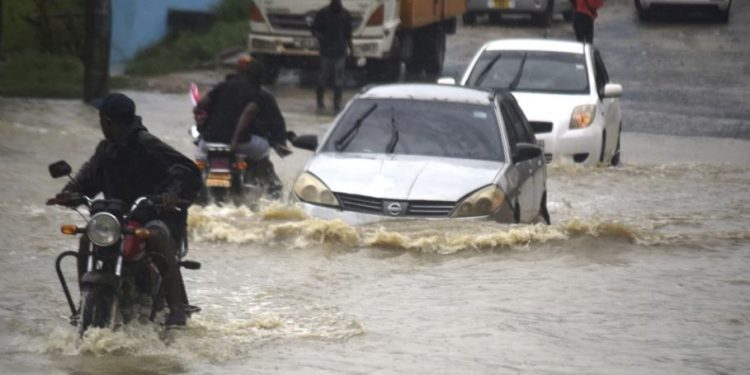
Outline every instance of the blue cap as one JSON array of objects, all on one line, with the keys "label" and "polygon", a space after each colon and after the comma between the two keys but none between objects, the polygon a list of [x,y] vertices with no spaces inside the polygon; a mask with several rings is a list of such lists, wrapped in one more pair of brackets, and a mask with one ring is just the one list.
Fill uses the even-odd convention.
[{"label": "blue cap", "polygon": [[127,96],[121,93],[113,93],[102,98],[91,101],[91,104],[98,109],[100,113],[117,123],[126,124],[130,124],[135,118],[135,102]]}]

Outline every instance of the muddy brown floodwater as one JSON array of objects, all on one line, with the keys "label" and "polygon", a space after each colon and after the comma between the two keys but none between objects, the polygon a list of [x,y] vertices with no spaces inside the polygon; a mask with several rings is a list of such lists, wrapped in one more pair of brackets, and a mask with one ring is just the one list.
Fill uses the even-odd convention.
[{"label": "muddy brown floodwater", "polygon": [[[168,373],[213,374],[275,373],[482,374],[748,374],[750,365],[750,141],[739,139],[658,135],[627,131],[623,133],[623,166],[616,168],[549,167],[548,189],[552,225],[509,225],[472,221],[399,221],[353,227],[338,221],[315,220],[289,204],[268,202],[257,213],[243,208],[195,207],[190,210],[191,258],[203,262],[203,270],[184,273],[192,301],[204,309],[182,330],[165,332],[156,324],[133,324],[119,331],[95,330],[81,340],[66,320],[66,305],[52,266],[58,252],[75,248],[76,240],[59,234],[59,224],[82,221],[75,213],[43,204],[63,183],[48,178],[46,165],[65,158],[77,169],[101,139],[94,110],[76,101],[0,98],[0,254],[0,371],[4,374],[157,374]],[[187,95],[129,91],[150,131],[189,155],[193,152],[186,130],[191,118]],[[277,91],[291,130],[322,135],[332,118],[313,115],[311,91],[283,84]],[[664,134],[684,117],[699,125],[701,119],[676,110],[684,105],[679,98],[663,109],[635,94],[624,103],[634,122],[656,112],[669,123],[660,128]],[[459,34],[478,46],[478,36],[491,31],[485,38],[524,33],[525,25],[464,28]],[[287,189],[311,154],[297,150],[289,159],[274,160]],[[731,100],[719,125],[745,129],[747,108]],[[724,25],[667,25],[689,34],[700,28],[724,32]],[[639,26],[622,0],[609,11],[627,11],[632,29]],[[557,19],[553,31],[567,36],[569,26]],[[625,22],[605,10],[602,24]],[[738,7],[733,23],[748,15],[747,8]],[[469,50],[450,59],[463,61],[474,49]],[[627,90],[630,77],[616,72]],[[730,97],[722,88],[716,95]]]}]

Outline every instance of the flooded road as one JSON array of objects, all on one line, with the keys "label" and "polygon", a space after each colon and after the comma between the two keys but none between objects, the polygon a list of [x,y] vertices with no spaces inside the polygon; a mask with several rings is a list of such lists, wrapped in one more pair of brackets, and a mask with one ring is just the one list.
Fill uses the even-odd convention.
[{"label": "flooded road", "polygon": [[[77,169],[92,152],[100,137],[95,110],[74,101],[0,99],[0,160],[4,168],[0,186],[0,318],[0,372],[7,374],[160,374],[164,373],[215,374],[265,373],[492,374],[500,373],[583,374],[750,374],[750,165],[750,142],[721,132],[725,139],[623,132],[623,167],[587,169],[567,166],[550,166],[548,186],[552,226],[501,225],[474,221],[399,221],[352,227],[341,222],[310,219],[295,207],[269,202],[258,213],[240,208],[192,208],[190,212],[191,258],[203,262],[203,270],[184,273],[192,301],[204,308],[184,330],[164,332],[156,325],[131,325],[118,332],[96,331],[81,340],[67,321],[66,305],[53,270],[54,259],[60,251],[74,249],[77,241],[58,232],[61,223],[82,223],[76,213],[43,205],[64,183],[48,178],[46,165],[65,158]],[[130,92],[148,129],[189,156],[193,149],[185,129],[192,120],[187,95]],[[651,110],[665,119],[660,132],[669,134],[689,113],[679,114],[686,104],[679,98],[648,99],[647,93],[664,87],[657,82],[624,102],[636,131]],[[292,131],[323,134],[331,117],[311,115],[314,104],[310,90],[282,86],[276,91]],[[291,157],[274,161],[287,189],[311,154],[297,149]],[[464,28],[468,40],[501,36],[530,32],[512,25]],[[747,124],[749,105],[722,108],[717,101],[708,114],[727,113],[718,122]],[[651,79],[615,65],[612,74],[626,86]],[[606,31],[598,42],[617,61],[619,41],[608,44]],[[469,58],[473,48],[450,57],[457,64]],[[683,34],[704,27],[714,30],[723,26],[689,25],[682,30]],[[565,36],[569,26],[558,21],[553,31]],[[603,20],[619,24],[614,14],[603,13]],[[715,96],[730,96],[723,88]],[[742,68],[748,60],[732,62]],[[698,125],[701,117],[689,117]]]}]

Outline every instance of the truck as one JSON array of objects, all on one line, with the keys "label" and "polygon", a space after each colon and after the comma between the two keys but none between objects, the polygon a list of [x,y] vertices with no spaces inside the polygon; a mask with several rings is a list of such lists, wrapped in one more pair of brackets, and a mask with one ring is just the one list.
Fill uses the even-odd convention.
[{"label": "truck", "polygon": [[[424,72],[431,75],[437,75],[442,71],[446,48],[446,35],[456,33],[458,20],[466,10],[466,0],[342,0],[343,5],[352,14],[353,50],[349,65],[360,65],[363,60],[368,81],[391,82],[399,80],[403,63],[408,73],[417,74]],[[329,4],[330,0],[253,0],[250,4],[248,47],[250,53],[264,63],[266,84],[275,82],[281,68],[302,68],[318,66],[318,42],[312,35],[310,29],[317,11]],[[360,64],[351,64],[356,60]]]}]

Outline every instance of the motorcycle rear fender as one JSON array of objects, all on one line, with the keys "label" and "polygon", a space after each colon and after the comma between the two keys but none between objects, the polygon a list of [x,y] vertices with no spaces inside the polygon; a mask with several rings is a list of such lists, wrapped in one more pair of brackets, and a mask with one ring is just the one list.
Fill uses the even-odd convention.
[{"label": "motorcycle rear fender", "polygon": [[88,272],[83,275],[81,282],[84,285],[106,285],[110,286],[114,288],[119,288],[121,281],[121,277],[113,274],[100,272],[99,270]]}]

